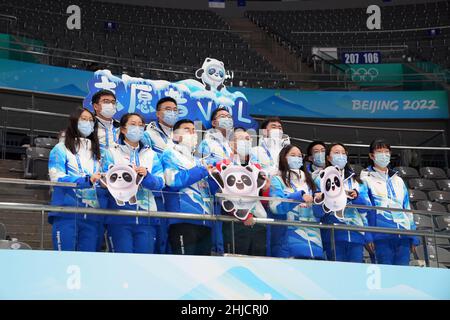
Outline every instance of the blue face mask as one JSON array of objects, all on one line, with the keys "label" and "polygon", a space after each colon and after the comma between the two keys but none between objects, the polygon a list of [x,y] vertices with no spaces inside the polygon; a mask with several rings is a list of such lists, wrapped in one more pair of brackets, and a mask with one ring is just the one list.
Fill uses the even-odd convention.
[{"label": "blue face mask", "polygon": [[135,125],[129,125],[127,128],[127,133],[125,134],[126,138],[132,142],[137,142],[141,140],[144,134],[144,127]]},{"label": "blue face mask", "polygon": [[296,170],[301,168],[303,164],[303,159],[302,157],[294,156],[288,156],[287,159],[288,164],[290,169],[292,169]]},{"label": "blue face mask", "polygon": [[318,152],[313,155],[313,162],[315,166],[320,167],[324,167],[325,165],[325,152]]},{"label": "blue face mask", "polygon": [[173,126],[178,120],[178,116],[179,118],[178,112],[174,111],[165,111],[163,114],[162,120],[167,124],[170,126]]},{"label": "blue face mask", "polygon": [[94,130],[94,121],[80,120],[78,122],[78,130],[83,137],[88,137]]},{"label": "blue face mask", "polygon": [[234,126],[233,119],[231,118],[220,118],[218,122],[218,127],[228,130],[234,129],[233,128],[233,124]]},{"label": "blue face mask", "polygon": [[376,152],[374,155],[374,163],[378,166],[385,169],[390,162],[390,153],[388,153]]},{"label": "blue face mask", "polygon": [[332,154],[331,159],[331,163],[334,167],[335,166],[339,167],[339,169],[343,169],[347,163],[348,159],[346,154]]}]

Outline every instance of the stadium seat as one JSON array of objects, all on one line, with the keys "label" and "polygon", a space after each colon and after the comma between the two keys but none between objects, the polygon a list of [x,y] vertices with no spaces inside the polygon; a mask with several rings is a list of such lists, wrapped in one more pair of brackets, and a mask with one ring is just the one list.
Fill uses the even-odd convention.
[{"label": "stadium seat", "polygon": [[409,192],[409,197],[410,201],[415,202],[424,200],[428,200],[427,194],[424,192],[419,190],[411,189],[407,192]]},{"label": "stadium seat", "polygon": [[417,201],[415,204],[415,208],[418,210],[424,210],[428,211],[441,212],[446,213],[447,211],[446,207],[439,203],[430,201],[423,200],[421,201]]},{"label": "stadium seat", "polygon": [[449,249],[450,247],[450,240],[448,239],[437,237],[427,237],[426,240],[427,244],[430,245],[434,246],[435,245],[444,248]]},{"label": "stadium seat", "polygon": [[429,192],[428,193],[429,198],[431,201],[435,201],[441,203],[446,203],[446,204],[450,203],[450,192],[444,191],[431,191]]},{"label": "stadium seat", "polygon": [[4,224],[2,223],[0,223],[0,240],[5,240],[6,238],[6,228]]},{"label": "stadium seat", "polygon": [[414,221],[416,225],[417,230],[432,230],[434,227],[432,218],[429,216],[418,214],[414,214]]},{"label": "stadium seat", "polygon": [[398,166],[400,167],[395,167],[394,170],[398,172],[398,174],[400,177],[409,179],[412,178],[418,178],[420,177],[419,174],[416,169],[415,169],[411,167]]},{"label": "stadium seat", "polygon": [[32,249],[31,246],[26,243],[22,242],[7,240],[0,240],[0,249],[4,249],[23,250],[30,250]]},{"label": "stadium seat", "polygon": [[449,231],[450,229],[450,215],[441,215],[443,216],[439,216],[435,217],[436,225],[437,229],[440,231]]},{"label": "stadium seat", "polygon": [[447,176],[443,169],[435,167],[424,167],[419,169],[420,174],[423,178],[428,179],[445,179],[448,177]]},{"label": "stadium seat", "polygon": [[26,155],[24,173],[24,178],[31,179],[48,180],[48,162],[50,151],[50,149],[44,148],[35,147],[31,147],[26,149]]},{"label": "stadium seat", "polygon": [[450,191],[450,179],[444,179],[442,180],[437,180],[436,183],[439,189],[443,191]]},{"label": "stadium seat", "polygon": [[411,189],[421,190],[424,191],[428,191],[437,190],[436,184],[431,180],[425,179],[410,179],[408,182]]},{"label": "stadium seat", "polygon": [[[441,247],[437,246],[427,245],[428,257],[430,261],[439,261],[439,263],[449,264],[450,262],[450,252],[447,250]],[[420,260],[425,260],[424,249],[423,245],[419,245],[416,249],[417,254]]]},{"label": "stadium seat", "polygon": [[45,138],[39,137],[34,139],[34,145],[35,147],[52,149],[55,145],[59,142],[58,139],[52,138]]}]

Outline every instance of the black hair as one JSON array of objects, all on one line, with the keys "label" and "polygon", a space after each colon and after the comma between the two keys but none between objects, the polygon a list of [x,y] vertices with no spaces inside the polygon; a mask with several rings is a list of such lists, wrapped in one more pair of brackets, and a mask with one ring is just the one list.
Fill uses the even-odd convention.
[{"label": "black hair", "polygon": [[225,111],[230,114],[230,112],[229,108],[225,107],[226,106],[223,106],[219,107],[212,112],[211,117],[211,123],[215,118],[216,116],[219,111]]},{"label": "black hair", "polygon": [[102,96],[107,96],[105,95],[112,96],[116,99],[116,97],[114,93],[112,91],[103,89],[98,91],[92,96],[92,97],[91,101],[93,105],[95,102],[95,104],[99,103],[100,100]]},{"label": "black hair", "polygon": [[[386,148],[390,151],[391,151],[391,147],[389,143],[385,140],[381,138],[376,138],[378,139],[373,140],[370,145],[369,148],[369,153],[374,153],[376,149],[385,148]],[[369,164],[372,166],[374,166],[374,164],[373,160],[369,158]]]},{"label": "black hair", "polygon": [[[66,148],[76,155],[80,142],[81,135],[78,129],[78,122],[81,115],[85,111],[90,113],[93,119],[95,119],[94,115],[89,109],[79,107],[69,116],[69,122],[68,126],[65,131],[65,139],[64,143]],[[86,138],[91,140],[91,150],[93,153],[95,159],[100,160],[100,149],[97,132],[97,123],[98,122],[94,121],[94,131]]]},{"label": "black hair", "polygon": [[278,117],[269,117],[265,119],[261,124],[260,129],[266,129],[269,124],[269,123],[276,122],[282,124],[281,119]]},{"label": "black hair", "polygon": [[[279,168],[281,175],[281,177],[285,185],[290,186],[291,176],[292,172],[289,167],[288,162],[286,158],[287,154],[291,151],[291,149],[295,147],[301,150],[300,146],[290,144],[282,148],[279,155]],[[305,175],[305,179],[307,184],[312,191],[312,192],[316,192],[316,186],[313,180],[311,175],[305,166],[305,162],[303,162],[303,166],[301,168]]]},{"label": "black hair", "polygon": [[195,123],[191,120],[187,119],[181,119],[183,120],[179,120],[174,124],[173,129],[174,133],[177,129],[179,129],[182,124],[189,123],[193,124]]},{"label": "black hair", "polygon": [[[330,156],[331,152],[331,150],[333,147],[338,145],[345,149],[344,150],[348,155],[348,151],[346,147],[341,143],[333,143],[327,147],[326,150],[326,166],[332,166],[331,162],[328,161],[327,156]],[[344,168],[344,176],[347,177],[351,174],[349,173],[353,173],[354,171],[348,161],[347,162]],[[360,185],[362,182],[357,174],[355,173],[353,176],[353,177]]]},{"label": "black hair", "polygon": [[[131,116],[138,116],[142,121],[145,125],[145,120],[143,116],[141,114],[137,113],[127,113],[123,115],[120,120],[120,128],[125,128],[126,125],[128,121]],[[123,133],[121,131],[119,135],[119,140],[122,141],[124,141],[125,137]]]},{"label": "black hair", "polygon": [[156,107],[156,111],[159,111],[161,107],[161,105],[165,102],[173,102],[177,107],[177,102],[174,98],[170,97],[164,97],[159,100],[158,101]]},{"label": "black hair", "polygon": [[311,156],[312,154],[312,150],[314,146],[319,145],[323,145],[326,149],[326,145],[323,141],[315,140],[317,141],[313,141],[308,145],[307,150],[307,156]]}]

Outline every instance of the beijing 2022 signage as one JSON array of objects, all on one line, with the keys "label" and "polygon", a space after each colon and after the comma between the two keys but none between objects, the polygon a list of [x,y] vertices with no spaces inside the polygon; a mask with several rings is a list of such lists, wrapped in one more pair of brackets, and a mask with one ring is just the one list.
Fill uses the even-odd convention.
[{"label": "beijing 2022 signage", "polygon": [[210,118],[213,111],[219,107],[227,107],[230,111],[236,126],[257,129],[257,123],[249,114],[249,104],[245,95],[240,91],[229,92],[224,85],[227,75],[223,62],[210,58],[206,58],[202,66],[195,73],[196,78],[200,80],[189,79],[173,82],[162,80],[153,80],[131,77],[125,74],[120,78],[114,75],[108,70],[99,70],[94,73],[94,77],[88,82],[89,93],[84,100],[84,106],[92,110],[91,98],[94,93],[102,89],[106,89],[115,93],[117,100],[117,112],[115,118],[119,119],[124,114],[134,112],[142,114],[147,122],[156,119],[156,102],[163,97],[172,97],[177,101],[180,119],[187,118],[198,121],[202,121],[206,128],[211,128]]}]

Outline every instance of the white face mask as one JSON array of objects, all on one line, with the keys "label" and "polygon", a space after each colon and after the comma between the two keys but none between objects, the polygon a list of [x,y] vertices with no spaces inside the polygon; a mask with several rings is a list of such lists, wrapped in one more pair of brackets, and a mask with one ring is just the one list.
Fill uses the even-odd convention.
[{"label": "white face mask", "polygon": [[196,147],[198,142],[198,138],[197,134],[185,134],[181,135],[182,139],[181,138],[180,144],[185,146],[189,148],[190,150],[194,150]]},{"label": "white face mask", "polygon": [[283,136],[283,131],[279,129],[271,129],[269,132],[269,138],[276,140],[280,140],[280,144]]},{"label": "white face mask", "polygon": [[113,117],[116,113],[116,107],[111,103],[104,103],[106,104],[102,104],[102,109],[100,113],[102,116],[109,119]]},{"label": "white face mask", "polygon": [[244,158],[249,155],[251,147],[252,147],[251,142],[250,140],[238,140],[236,144],[236,147],[237,155],[238,153],[241,158]]}]

